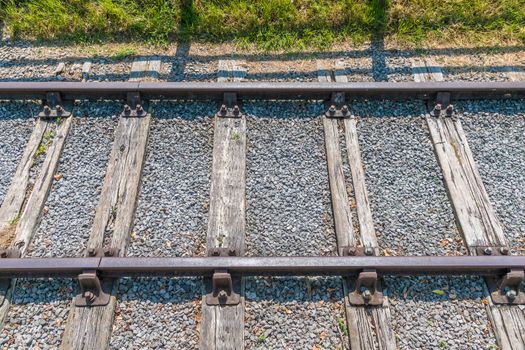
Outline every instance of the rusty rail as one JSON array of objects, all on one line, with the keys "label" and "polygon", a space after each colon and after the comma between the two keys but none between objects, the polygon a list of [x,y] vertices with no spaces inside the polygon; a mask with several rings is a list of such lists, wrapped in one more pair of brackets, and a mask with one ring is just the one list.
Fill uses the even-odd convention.
[{"label": "rusty rail", "polygon": [[358,275],[362,270],[373,269],[380,275],[470,275],[493,276],[504,274],[508,269],[525,269],[525,256],[493,256],[404,256],[400,257],[366,256],[278,257],[194,257],[187,258],[177,257],[156,258],[152,257],[98,257],[76,258],[0,258],[0,278],[25,277],[69,277],[76,276],[87,270],[93,270],[106,277],[147,276],[147,277],[169,275],[186,276],[190,275],[211,276],[217,270],[227,270],[230,274],[243,275]]},{"label": "rusty rail", "polygon": [[432,99],[440,92],[449,92],[452,99],[509,98],[525,98],[525,82],[386,82],[357,82],[341,83],[333,82],[329,83],[309,82],[243,82],[239,83],[205,82],[160,82],[156,83],[146,82],[0,82],[0,99],[44,99],[47,93],[55,92],[60,94],[63,100],[87,99],[126,99],[128,93],[139,93],[145,99],[195,99],[199,100],[222,99],[225,92],[237,93],[237,99],[330,99],[333,92],[344,92],[348,98],[377,98],[396,99],[411,98]]}]

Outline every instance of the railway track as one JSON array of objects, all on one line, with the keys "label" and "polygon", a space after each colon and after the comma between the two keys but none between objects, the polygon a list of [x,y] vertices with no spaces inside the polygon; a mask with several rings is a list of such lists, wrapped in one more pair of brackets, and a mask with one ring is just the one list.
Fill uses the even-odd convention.
[{"label": "railway track", "polygon": [[[245,82],[235,62],[220,61],[217,83],[142,82],[161,68],[157,60],[136,60],[130,82],[0,82],[0,99],[22,101],[38,114],[0,208],[3,250],[0,266],[4,298],[0,311],[4,322],[2,346],[6,348],[204,348],[334,348],[349,349],[441,348],[449,345],[430,339],[403,339],[403,323],[399,324],[400,300],[416,289],[442,298],[435,301],[422,294],[410,297],[415,310],[425,301],[470,313],[462,319],[480,323],[482,330],[464,331],[465,324],[448,321],[473,342],[469,344],[450,344],[451,348],[480,348],[497,344],[502,349],[523,349],[525,328],[523,277],[525,262],[515,235],[506,234],[479,173],[461,120],[471,100],[498,100],[523,104],[525,82],[446,82],[423,62],[413,67],[416,82],[384,83],[349,83],[337,63],[332,67],[319,64],[318,82],[298,83]],[[436,224],[444,216],[455,229],[437,227],[413,243],[399,227],[392,236],[380,225],[394,225],[382,212],[379,189],[405,185],[387,177],[375,176],[375,156],[382,154],[385,139],[406,137],[415,144],[428,146],[431,154],[412,153],[428,172],[418,173],[409,159],[392,158],[395,164],[417,177],[411,192],[451,203],[447,206],[430,204],[424,219]],[[406,104],[419,118],[389,118],[402,130],[392,134],[369,115],[395,104]],[[265,111],[275,104],[286,105],[290,113],[310,115],[288,122],[285,115]],[[376,127],[382,139],[362,149],[362,137]],[[306,330],[307,336],[286,338],[286,328],[298,334]],[[79,150],[71,145],[73,140],[89,140]],[[68,207],[80,207],[83,211],[69,216]],[[425,287],[444,284],[452,290]],[[474,297],[463,296],[466,288],[473,290]],[[291,321],[272,318],[281,313]],[[407,224],[409,233],[421,231]],[[463,298],[470,306],[461,310]],[[434,191],[432,180],[442,188]],[[286,140],[280,146],[274,140]]]}]

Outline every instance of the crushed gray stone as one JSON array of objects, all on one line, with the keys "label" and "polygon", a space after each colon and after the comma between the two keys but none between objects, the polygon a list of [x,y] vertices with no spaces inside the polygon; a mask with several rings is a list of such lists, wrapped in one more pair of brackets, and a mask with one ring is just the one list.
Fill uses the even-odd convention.
[{"label": "crushed gray stone", "polygon": [[421,117],[425,112],[423,104],[415,102],[399,102],[376,101],[353,104],[353,111],[359,118],[358,129],[359,139],[365,171],[366,183],[380,248],[387,255],[445,255],[466,253],[456,226],[452,209],[447,196],[438,162],[435,157],[425,121]]},{"label": "crushed gray stone", "polygon": [[504,227],[504,233],[513,252],[517,254],[525,254],[525,219],[523,215],[525,211],[525,161],[525,154],[523,150],[525,145],[525,100],[507,100],[505,101],[465,101],[455,105],[458,115],[461,120],[472,152],[483,182],[496,211],[497,215]]},{"label": "crushed gray stone", "polygon": [[0,173],[0,203],[2,202],[11,182],[12,177],[17,167],[27,142],[29,139],[35,122],[32,116],[36,113],[38,105],[28,102],[0,102],[0,169],[3,169]]},{"label": "crushed gray stone", "polygon": [[308,104],[284,102],[261,102],[245,106],[245,111],[254,116],[248,118],[247,127],[247,222],[246,255],[264,256],[275,255],[334,255],[336,250],[336,243],[332,217],[322,122],[318,117],[322,112],[323,108],[322,104]]},{"label": "crushed gray stone", "polygon": [[201,278],[137,278],[133,279],[125,278],[119,283],[118,292],[118,301],[109,349],[197,349],[199,340],[198,327],[201,317],[200,312],[203,286]]},{"label": "crushed gray stone", "polygon": [[344,298],[342,290],[342,279],[337,277],[331,278],[269,278],[247,278],[245,292],[245,343],[246,349],[339,349],[348,348],[348,330],[346,326],[346,318],[344,310]]},{"label": "crushed gray stone", "polygon": [[205,247],[213,145],[213,116],[217,108],[214,104],[198,103],[160,103],[153,106],[153,119],[143,173],[135,224],[127,252],[128,256],[189,256],[203,254]]},{"label": "crushed gray stone", "polygon": [[77,281],[69,279],[18,279],[13,301],[6,318],[4,327],[0,333],[0,346],[4,349],[55,349],[59,347],[70,309],[70,304],[77,292]]},{"label": "crushed gray stone", "polygon": [[106,171],[118,118],[122,106],[118,103],[83,103],[76,107],[76,116],[70,130],[53,182],[52,187],[44,208],[42,219],[28,251],[28,256],[43,257],[75,257],[82,256],[89,238],[90,231]]},{"label": "crushed gray stone", "polygon": [[392,327],[397,336],[397,344],[400,349],[431,349],[491,349],[496,348],[496,340],[489,321],[485,305],[487,301],[483,286],[484,282],[481,278],[449,277],[414,277],[410,278],[402,277],[392,277],[386,279],[390,305]]}]

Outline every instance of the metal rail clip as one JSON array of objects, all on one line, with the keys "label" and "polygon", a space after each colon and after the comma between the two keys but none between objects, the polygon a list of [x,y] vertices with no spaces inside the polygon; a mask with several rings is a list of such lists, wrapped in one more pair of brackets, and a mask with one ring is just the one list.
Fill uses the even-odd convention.
[{"label": "metal rail clip", "polygon": [[[358,275],[357,279],[351,278],[348,279],[350,292],[349,293],[349,300],[350,304],[355,306],[376,305],[383,305],[383,296],[381,282],[375,269],[365,269]],[[357,247],[349,246],[347,247],[342,247],[340,254],[343,256],[374,256],[374,249],[371,247]]]},{"label": "metal rail clip", "polygon": [[55,92],[51,92],[46,94],[46,98],[43,102],[43,107],[42,111],[37,116],[44,119],[49,118],[65,118],[71,116],[71,112],[65,110],[61,97],[60,93]]},{"label": "metal rail clip", "polygon": [[128,92],[127,95],[127,101],[125,105],[121,114],[121,117],[145,117],[147,114],[146,110],[143,105],[140,93],[136,92]]},{"label": "metal rail clip", "polygon": [[[221,269],[215,271],[212,277],[211,284],[211,291],[206,296],[206,303],[209,305],[238,305],[240,302],[240,295],[234,291],[234,286],[240,281],[235,281],[227,270]],[[231,248],[213,248],[208,251],[208,256],[220,256],[224,257],[233,256],[237,256],[236,250]]]},{"label": "metal rail clip", "polygon": [[[510,304],[514,305],[519,304],[525,304],[525,290],[523,290],[523,283],[525,280],[525,270],[516,268],[512,268],[506,273],[499,277],[487,276],[485,278],[493,303],[498,304]],[[509,255],[510,251],[508,247],[502,246],[479,246],[475,248],[478,256],[494,256]]]},{"label": "metal rail clip", "polygon": [[[114,280],[109,278],[100,278],[96,270],[87,270],[78,276],[78,279],[80,286],[82,292],[75,297],[75,305],[79,307],[104,306],[109,303]],[[89,248],[87,253],[89,257],[117,257],[120,249],[109,247],[104,248]]]}]

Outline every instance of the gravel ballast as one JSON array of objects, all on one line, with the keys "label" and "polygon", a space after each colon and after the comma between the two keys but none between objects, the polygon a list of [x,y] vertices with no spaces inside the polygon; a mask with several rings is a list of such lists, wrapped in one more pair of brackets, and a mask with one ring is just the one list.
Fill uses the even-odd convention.
[{"label": "gravel ballast", "polygon": [[388,289],[392,326],[397,336],[397,342],[399,349],[491,349],[495,348],[496,340],[492,331],[485,306],[487,302],[483,287],[484,281],[479,278],[453,277],[424,277],[402,278],[386,278],[386,285]]},{"label": "gravel ballast", "polygon": [[0,169],[3,169],[0,173],[0,204],[6,194],[23,152],[34,126],[34,120],[32,116],[36,111],[37,105],[31,103],[9,102],[0,102]]},{"label": "gravel ballast", "polygon": [[435,157],[425,121],[421,117],[425,112],[423,104],[415,102],[396,103],[387,101],[379,102],[355,103],[353,111],[360,119],[358,125],[358,132],[363,161],[365,168],[366,183],[380,248],[387,254],[393,255],[458,254],[462,252],[462,241],[455,224],[453,212],[447,196],[438,163]]},{"label": "gravel ballast", "polygon": [[494,206],[498,217],[503,225],[505,236],[515,254],[525,254],[525,219],[523,215],[525,208],[525,159],[524,147],[525,143],[525,100],[510,101],[467,101],[456,104],[456,109],[464,130],[485,187]]},{"label": "gravel ballast", "polygon": [[[336,248],[336,243],[331,210],[322,121],[318,117],[324,108],[322,104],[310,103],[277,102],[267,103],[262,102],[243,106],[248,115],[247,166],[247,222],[246,255],[264,256],[279,255],[283,256],[302,255],[334,255]],[[339,278],[312,279],[298,278],[251,278],[246,281],[245,337],[247,349],[290,348],[336,348],[346,341],[344,325],[344,314],[342,284]],[[338,328],[341,321],[343,329]]]},{"label": "gravel ballast", "polygon": [[[127,256],[187,256],[202,255],[205,251],[213,142],[213,116],[217,108],[215,104],[195,103],[159,103],[152,106],[153,119],[150,134],[134,228],[127,252]],[[118,304],[113,333],[110,342],[110,347],[114,349],[132,348],[136,349],[149,348],[189,349],[198,347],[198,326],[203,285],[202,278],[183,278],[177,279],[154,278],[150,279],[124,279],[119,287]]]},{"label": "gravel ballast", "polygon": [[247,201],[247,222],[246,255],[264,256],[275,255],[334,255],[336,250],[336,243],[332,217],[322,122],[318,117],[324,108],[322,104],[307,104],[284,102],[263,103],[245,105],[245,113],[252,114],[247,123],[247,177],[246,181]]},{"label": "gravel ballast", "polygon": [[[415,102],[394,103],[385,101],[354,105],[354,113],[361,117],[359,123],[359,138],[365,169],[366,182],[380,248],[384,255],[450,255],[467,254],[455,223],[451,206],[448,200],[438,163],[434,155],[425,121],[420,117],[425,112],[423,104]],[[400,349],[443,348],[472,349],[486,349],[497,342],[491,330],[484,302],[483,281],[479,279],[459,278],[388,278],[385,284],[390,300],[393,329]]]},{"label": "gravel ballast", "polygon": [[118,290],[118,301],[109,349],[198,349],[198,325],[201,317],[200,313],[202,292],[202,278],[182,278],[178,279],[156,278],[130,279],[121,279]]},{"label": "gravel ballast", "polygon": [[111,150],[115,130],[121,106],[117,103],[85,103],[76,107],[75,117],[65,144],[47,201],[44,208],[41,222],[34,236],[27,255],[37,257],[77,257],[83,255],[89,236],[96,208],[101,191]]},{"label": "gravel ballast", "polygon": [[154,118],[152,123],[143,173],[134,229],[127,251],[127,256],[187,256],[198,255],[204,251],[206,235],[213,145],[213,117],[217,107],[213,104],[196,103],[160,103],[152,106]]},{"label": "gravel ballast", "polygon": [[72,299],[76,295],[78,282],[70,279],[18,279],[11,307],[6,317],[5,324],[0,336],[0,346],[4,349],[58,349],[66,325]]}]

